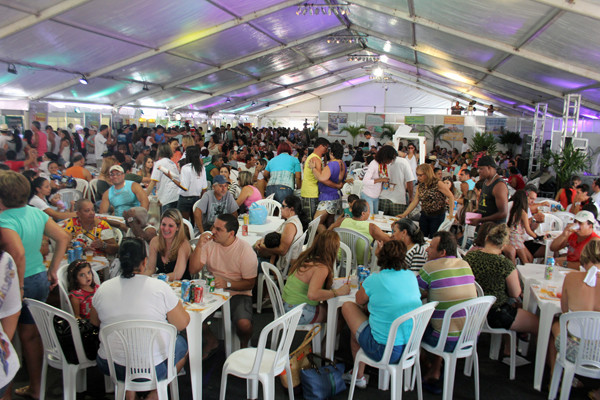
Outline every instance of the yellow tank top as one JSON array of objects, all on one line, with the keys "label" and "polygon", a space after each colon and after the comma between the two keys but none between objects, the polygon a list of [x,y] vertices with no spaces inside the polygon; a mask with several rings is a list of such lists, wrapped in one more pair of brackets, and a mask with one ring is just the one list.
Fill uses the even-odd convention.
[{"label": "yellow tank top", "polygon": [[307,198],[318,198],[319,191],[318,190],[318,181],[314,175],[310,167],[312,158],[316,158],[320,161],[320,157],[313,152],[312,154],[308,156],[304,166],[304,173],[301,191],[301,196]]}]

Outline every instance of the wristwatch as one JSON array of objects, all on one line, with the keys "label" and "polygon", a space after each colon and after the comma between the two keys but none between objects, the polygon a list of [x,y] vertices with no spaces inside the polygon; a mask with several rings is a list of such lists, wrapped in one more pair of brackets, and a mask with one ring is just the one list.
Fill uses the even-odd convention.
[{"label": "wristwatch", "polygon": [[226,286],[228,287],[226,288],[231,288],[231,282],[227,281]]}]

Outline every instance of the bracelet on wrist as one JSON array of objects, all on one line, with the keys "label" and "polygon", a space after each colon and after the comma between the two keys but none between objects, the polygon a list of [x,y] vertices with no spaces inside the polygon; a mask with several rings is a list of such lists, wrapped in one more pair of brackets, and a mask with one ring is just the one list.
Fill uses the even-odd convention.
[{"label": "bracelet on wrist", "polygon": [[332,288],[331,290],[335,298],[336,296],[337,298],[337,294],[335,290],[335,289]]}]

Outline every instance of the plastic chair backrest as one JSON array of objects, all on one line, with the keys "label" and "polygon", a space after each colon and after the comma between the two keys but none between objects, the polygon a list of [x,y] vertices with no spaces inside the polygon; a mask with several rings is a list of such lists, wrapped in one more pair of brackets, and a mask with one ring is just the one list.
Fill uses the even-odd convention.
[{"label": "plastic chair backrest", "polygon": [[[278,318],[285,313],[283,306],[283,302],[281,293],[283,289],[283,281],[282,276],[280,272],[277,267],[270,263],[266,262],[262,262],[261,266],[267,286],[268,293],[272,304],[275,318]],[[272,275],[276,275],[277,283],[274,282]]]},{"label": "plastic chair backrest", "polygon": [[192,208],[192,214],[195,210],[196,209],[200,207],[200,201],[202,200],[199,200],[195,202]]},{"label": "plastic chair backrest", "polygon": [[453,352],[460,358],[468,357],[472,352],[476,344],[479,333],[482,329],[483,323],[491,306],[497,299],[493,296],[484,296],[462,302],[451,307],[445,312],[439,339],[436,349],[440,352],[445,345],[449,330],[452,316],[457,313],[464,314],[464,324],[455,348]]},{"label": "plastic chair backrest", "polygon": [[363,260],[357,260],[356,257],[353,257],[352,264],[353,269],[358,265],[365,265],[365,266],[369,264],[369,258],[370,246],[369,239],[365,236],[353,230],[344,228],[335,228],[334,231],[337,232],[340,237],[340,241],[346,244],[351,250],[353,254],[356,254],[357,243],[362,242],[364,243],[364,253]]},{"label": "plastic chair backrest", "polygon": [[88,192],[89,184],[87,180],[79,178],[74,178],[76,182],[76,188],[74,188],[82,193],[84,198],[88,198]]},{"label": "plastic chair backrest", "polygon": [[57,316],[66,320],[69,324],[71,329],[74,346],[77,355],[78,363],[89,362],[94,360],[90,360],[86,357],[81,339],[78,322],[74,316],[66,312],[49,305],[33,299],[26,298],[24,301],[32,315],[43,342],[44,356],[53,363],[58,364],[67,364],[62,348],[58,340],[54,327],[54,317]]},{"label": "plastic chair backrest", "polygon": [[351,275],[353,271],[352,259],[353,254],[350,248],[344,243],[340,241],[340,246],[341,256],[338,264],[334,268],[334,277],[338,277],[342,266],[344,266],[345,274],[345,278]]},{"label": "plastic chair backrest", "polygon": [[306,246],[309,247],[312,245],[317,232],[317,229],[319,225],[320,221],[320,219],[315,219],[308,224],[307,230],[308,234],[307,237]]},{"label": "plastic chair backrest", "polygon": [[[68,264],[59,268],[57,272],[58,280],[59,292],[61,309],[64,311],[74,315],[74,311],[69,298],[68,281],[67,270],[68,272]],[[97,272],[92,269],[93,278],[96,285],[100,285],[100,280]]]},{"label": "plastic chair backrest", "polygon": [[295,307],[288,312],[277,318],[266,326],[261,332],[256,350],[256,357],[250,374],[257,376],[259,372],[264,372],[264,369],[261,371],[262,358],[267,344],[268,337],[272,332],[281,338],[277,344],[271,370],[278,371],[283,371],[285,365],[289,359],[290,349],[295,332],[305,304],[304,303]]},{"label": "plastic chair backrest", "polygon": [[97,187],[99,179],[98,178],[94,178],[96,179],[93,179],[89,182],[90,194],[89,196],[91,200],[95,202],[100,200],[98,197],[98,191]]},{"label": "plastic chair backrest", "polygon": [[116,240],[118,245],[120,245],[123,239],[123,234],[121,230],[117,228],[113,228],[113,231],[115,236],[115,240]]},{"label": "plastic chair backrest", "polygon": [[543,228],[541,228],[541,232],[546,233],[544,232],[553,231],[562,231],[563,229],[563,223],[562,219],[557,216],[547,213],[545,214],[544,215],[544,223],[542,224]]},{"label": "plastic chair backrest", "polygon": [[408,323],[412,320],[412,326],[411,335],[406,345],[399,363],[412,362],[419,356],[420,343],[423,335],[438,302],[434,301],[417,308],[412,311],[401,316],[395,319],[390,328],[388,335],[388,339],[381,359],[378,363],[385,364],[390,364],[390,360],[399,327],[404,323]]},{"label": "plastic chair backrest", "polygon": [[83,193],[80,191],[76,189],[60,189],[57,193],[61,195],[61,198],[67,208],[69,208],[71,204],[71,201],[75,201],[75,202],[80,199],[83,198]]},{"label": "plastic chair backrest", "polygon": [[275,195],[275,193],[272,193],[272,194],[266,197],[265,199],[274,199]]},{"label": "plastic chair backrest", "polygon": [[282,275],[286,277],[290,266],[293,261],[298,258],[299,254],[302,252],[302,248],[304,244],[307,233],[308,232],[304,232],[301,237],[300,237],[294,242],[293,242],[285,256],[279,258],[278,263],[278,268],[282,271]]},{"label": "plastic chair backrest", "polygon": [[577,336],[579,340],[577,356],[575,363],[575,373],[579,374],[582,370],[586,372],[591,376],[600,376],[600,312],[588,311],[578,311],[565,313],[561,315],[559,320],[560,326],[560,351],[559,355],[562,365],[566,365],[569,363],[566,359],[567,347],[567,332],[577,332]]},{"label": "plastic chair backrest", "polygon": [[181,220],[187,229],[189,234],[189,238],[192,239],[194,239],[195,235],[194,234],[194,229],[190,221],[184,218]]},{"label": "plastic chair backrest", "polygon": [[256,204],[265,206],[268,212],[268,216],[273,216],[275,215],[275,211],[278,210],[277,216],[281,216],[281,211],[282,205],[278,202],[276,200],[270,199],[262,199],[255,202]]},{"label": "plastic chair backrest", "polygon": [[163,339],[165,335],[169,338],[166,344],[167,364],[167,382],[171,380],[176,374],[173,362],[177,332],[175,326],[164,322],[141,320],[132,320],[114,323],[103,327],[100,331],[100,338],[106,353],[111,378],[114,382],[116,378],[113,353],[116,348],[125,349],[125,368],[126,372],[125,383],[127,390],[133,390],[137,388],[151,388],[157,381],[155,368],[162,360],[154,360],[154,350],[157,345],[165,345]]}]

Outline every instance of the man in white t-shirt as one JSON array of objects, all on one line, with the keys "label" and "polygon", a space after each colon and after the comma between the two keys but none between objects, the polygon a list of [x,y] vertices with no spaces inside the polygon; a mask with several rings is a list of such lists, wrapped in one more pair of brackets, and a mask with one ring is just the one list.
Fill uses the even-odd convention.
[{"label": "man in white t-shirt", "polygon": [[470,147],[468,143],[467,138],[463,138],[463,141],[461,149],[461,154],[462,154],[470,150]]},{"label": "man in white t-shirt", "polygon": [[376,139],[372,136],[371,132],[367,131],[364,134],[364,135],[368,142],[369,148],[374,146],[378,149],[378,145]]},{"label": "man in white t-shirt", "polygon": [[151,176],[151,180],[146,190],[146,194],[150,195],[155,185],[158,188],[156,193],[161,206],[161,213],[171,208],[177,208],[177,204],[179,197],[179,187],[174,183],[172,179],[179,180],[179,172],[176,165],[171,159],[173,154],[169,145],[165,143],[159,145],[158,154],[158,160],[154,164]]},{"label": "man in white t-shirt", "polygon": [[388,172],[390,180],[388,189],[383,189],[379,197],[379,211],[383,211],[385,215],[395,216],[404,212],[408,204],[412,201],[413,193],[413,182],[415,179],[408,160],[402,157],[396,157],[395,161],[388,165]]},{"label": "man in white t-shirt", "polygon": [[239,337],[241,348],[247,347],[253,331],[252,318],[252,290],[256,282],[258,261],[257,256],[250,244],[236,236],[239,229],[239,223],[236,216],[232,214],[220,214],[215,221],[210,234],[206,233],[201,236],[194,251],[190,257],[189,270],[191,274],[199,273],[205,265],[209,272],[214,275],[216,288],[228,291],[232,296],[230,300],[231,316]]},{"label": "man in white t-shirt", "polygon": [[114,144],[114,140],[110,133],[110,128],[106,125],[101,125],[99,131],[95,136],[94,141],[95,157],[99,168],[102,164],[102,155],[107,149],[108,151],[108,146],[112,146]]},{"label": "man in white t-shirt", "polygon": [[600,204],[600,179],[595,179],[592,183],[592,192],[591,196],[595,204]]}]

